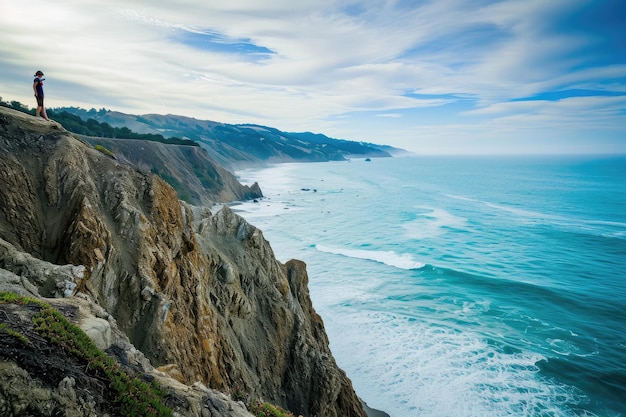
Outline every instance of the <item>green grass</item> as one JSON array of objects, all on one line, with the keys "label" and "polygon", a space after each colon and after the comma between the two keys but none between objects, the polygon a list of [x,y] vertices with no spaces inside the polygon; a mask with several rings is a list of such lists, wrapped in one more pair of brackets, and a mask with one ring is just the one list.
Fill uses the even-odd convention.
[{"label": "green grass", "polygon": [[13,304],[26,305],[31,304],[36,305],[42,307],[48,306],[47,304],[37,299],[30,297],[21,296],[17,294],[9,292],[0,292],[0,304],[10,303]]},{"label": "green grass", "polygon": [[249,412],[257,417],[294,417],[293,414],[269,403],[265,402],[266,403],[260,403],[254,404],[249,407]]},{"label": "green grass", "polygon": [[4,323],[0,323],[0,333],[4,333],[8,335],[16,338],[24,344],[28,344],[31,342],[30,341],[26,336],[21,333],[10,328]]},{"label": "green grass", "polygon": [[114,158],[114,154],[108,149],[101,145],[97,144],[93,148],[104,154],[112,158]]},{"label": "green grass", "polygon": [[116,393],[116,402],[120,408],[122,417],[168,417],[172,416],[172,411],[163,404],[165,392],[154,383],[149,384],[125,373],[117,362],[98,349],[88,336],[79,328],[71,323],[58,311],[54,309],[48,304],[32,298],[23,297],[10,293],[0,292],[0,303],[31,304],[38,305],[41,309],[32,319],[36,331],[50,342],[62,347],[65,351],[86,361],[88,372],[96,377],[108,379],[110,388]]}]

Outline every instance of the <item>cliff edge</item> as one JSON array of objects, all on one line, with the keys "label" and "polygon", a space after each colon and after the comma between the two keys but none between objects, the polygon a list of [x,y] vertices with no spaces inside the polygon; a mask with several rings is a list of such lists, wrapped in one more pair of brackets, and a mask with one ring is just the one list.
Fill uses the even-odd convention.
[{"label": "cliff edge", "polygon": [[65,265],[84,266],[83,272],[55,282],[54,275],[42,273],[28,280],[30,293],[43,297],[80,297],[90,300],[107,314],[131,344],[157,368],[182,384],[191,385],[197,382],[240,399],[262,399],[306,417],[365,417],[365,413],[344,372],[339,369],[330,351],[322,320],[315,312],[308,293],[308,279],[304,263],[294,260],[283,264],[277,261],[262,232],[226,208],[214,214],[205,208],[195,208],[181,202],[172,188],[160,178],[103,154],[65,131],[61,126],[7,109],[0,109],[0,236],[18,255],[0,257],[0,269],[19,278],[34,273],[22,260],[31,258],[61,268]]}]

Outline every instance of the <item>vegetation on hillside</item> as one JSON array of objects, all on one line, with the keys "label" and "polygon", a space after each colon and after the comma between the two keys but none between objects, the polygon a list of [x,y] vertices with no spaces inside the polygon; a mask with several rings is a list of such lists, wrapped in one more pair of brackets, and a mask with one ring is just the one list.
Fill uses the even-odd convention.
[{"label": "vegetation on hillside", "polygon": [[[115,402],[120,410],[120,415],[127,417],[168,417],[172,416],[172,411],[164,405],[165,392],[154,383],[149,384],[135,377],[129,376],[114,359],[99,350],[87,335],[78,327],[69,322],[59,311],[52,308],[49,304],[33,298],[20,296],[13,293],[0,292],[0,304],[8,303],[32,306],[40,310],[32,318],[34,330],[51,343],[61,347],[68,354],[79,358],[86,366],[87,372],[95,378],[107,380],[109,386],[115,393]],[[9,335],[17,338],[24,344],[30,343],[27,337],[5,325],[0,330]]]},{"label": "vegetation on hillside", "polygon": [[[174,137],[170,138],[166,138],[159,134],[142,134],[134,132],[126,127],[113,127],[105,122],[101,123],[93,119],[84,120],[77,116],[65,111],[58,111],[51,109],[47,111],[48,116],[62,125],[69,131],[80,135],[96,137],[145,140],[168,144],[192,146],[199,146],[196,142],[186,139],[182,139]],[[28,107],[17,101],[5,102],[0,97],[0,106],[9,108],[30,114],[34,114],[35,110]]]},{"label": "vegetation on hillside", "polygon": [[95,147],[93,148],[104,154],[112,158],[114,158],[114,154],[108,149],[101,145],[97,144],[93,146]]},{"label": "vegetation on hillside", "polygon": [[115,120],[114,124],[130,126],[142,125],[151,130],[160,132],[166,136],[176,136],[188,138],[206,145],[211,149],[215,156],[219,155],[235,161],[251,157],[263,161],[270,159],[291,161],[311,161],[344,160],[355,155],[378,157],[390,157],[389,153],[378,145],[361,142],[330,138],[322,134],[304,133],[290,133],[281,131],[275,128],[254,124],[227,124],[181,116],[169,115],[148,115],[140,116],[110,111],[103,108],[99,110],[93,109],[88,110],[75,107],[60,108],[83,119],[92,118],[99,121]]},{"label": "vegetation on hillside", "polygon": [[[49,342],[59,347],[69,355],[79,359],[85,366],[86,373],[97,380],[106,381],[108,387],[114,392],[115,406],[119,408],[119,415],[126,417],[172,417],[172,410],[164,405],[165,392],[154,382],[150,384],[127,374],[116,360],[99,350],[88,336],[77,326],[69,322],[63,314],[44,301],[31,297],[26,297],[10,292],[0,292],[0,304],[13,304],[25,306],[34,309],[32,318],[33,330]],[[265,402],[254,400],[247,404],[249,412],[256,417],[294,417],[294,415],[278,406]],[[31,341],[22,332],[24,328],[12,328],[10,323],[0,323],[0,332],[17,339],[24,345],[30,345]]]},{"label": "vegetation on hillside", "polygon": [[249,408],[250,413],[257,417],[294,417],[293,414],[279,407],[266,402],[264,403],[260,403],[252,404]]}]

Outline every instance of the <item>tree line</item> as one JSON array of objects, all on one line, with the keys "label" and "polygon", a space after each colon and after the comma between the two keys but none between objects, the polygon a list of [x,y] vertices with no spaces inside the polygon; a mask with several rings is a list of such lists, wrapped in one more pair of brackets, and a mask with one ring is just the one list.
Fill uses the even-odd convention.
[{"label": "tree line", "polygon": [[[66,111],[57,111],[53,109],[47,111],[48,116],[65,127],[64,128],[73,133],[86,136],[120,139],[131,139],[153,141],[168,144],[191,146],[199,146],[199,144],[191,140],[174,137],[166,138],[159,134],[153,134],[147,133],[143,134],[135,132],[126,127],[114,127],[105,122],[99,122],[94,119],[83,120],[83,119]],[[4,102],[0,96],[0,106],[10,108],[25,113],[34,114],[35,110],[24,105],[18,101]]]}]

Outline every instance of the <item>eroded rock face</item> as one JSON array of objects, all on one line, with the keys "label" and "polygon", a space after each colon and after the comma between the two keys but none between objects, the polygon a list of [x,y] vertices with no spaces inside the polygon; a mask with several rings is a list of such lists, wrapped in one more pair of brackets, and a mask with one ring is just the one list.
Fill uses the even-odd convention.
[{"label": "eroded rock face", "polygon": [[204,149],[198,146],[189,146],[169,145],[156,142],[147,142],[140,140],[132,140],[101,138],[84,138],[92,145],[100,145],[111,151],[119,161],[125,161],[147,172],[155,173],[167,179],[169,183],[174,185],[180,199],[191,204],[211,206],[216,203],[230,202],[236,200],[252,199],[262,197],[261,189],[256,183],[251,186],[242,185],[233,174],[222,167],[210,157]]},{"label": "eroded rock face", "polygon": [[[215,214],[205,209],[194,209],[180,202],[174,191],[162,180],[105,156],[67,134],[62,128],[15,112],[0,108],[0,236],[18,251],[55,264],[84,265],[85,270],[75,274],[75,291],[93,296],[134,344],[156,366],[164,367],[188,385],[198,381],[212,388],[270,401],[303,416],[348,417],[365,415],[347,377],[337,366],[331,354],[321,318],[314,312],[308,292],[306,268],[302,262],[291,261],[284,265],[276,260],[270,246],[260,231],[226,208]],[[66,294],[69,287],[45,279],[48,296]],[[32,279],[30,284],[43,291],[42,279]],[[5,268],[16,263],[0,260],[0,267]]]},{"label": "eroded rock face", "polygon": [[[0,322],[13,332],[0,331],[0,415],[4,417],[37,416],[111,417],[119,415],[119,405],[115,401],[117,394],[97,372],[93,372],[83,358],[73,354],[44,338],[36,331],[32,319],[39,309],[24,303],[0,303]],[[198,383],[188,386],[173,378],[169,374],[153,368],[147,358],[132,345],[118,327],[115,319],[83,293],[73,297],[44,300],[91,336],[99,348],[115,358],[127,373],[145,381],[156,380],[165,393],[164,403],[175,412],[174,416],[197,417],[252,417],[243,403],[235,401],[229,396]],[[6,269],[0,269],[0,290],[31,296],[38,296],[24,286],[25,282],[37,282],[36,276],[30,273],[19,277]],[[26,256],[21,264],[28,267],[28,271],[56,271],[53,280],[61,282],[74,279],[70,268],[57,269],[56,265]],[[13,254],[17,252],[6,241],[0,241],[1,245]]]}]

